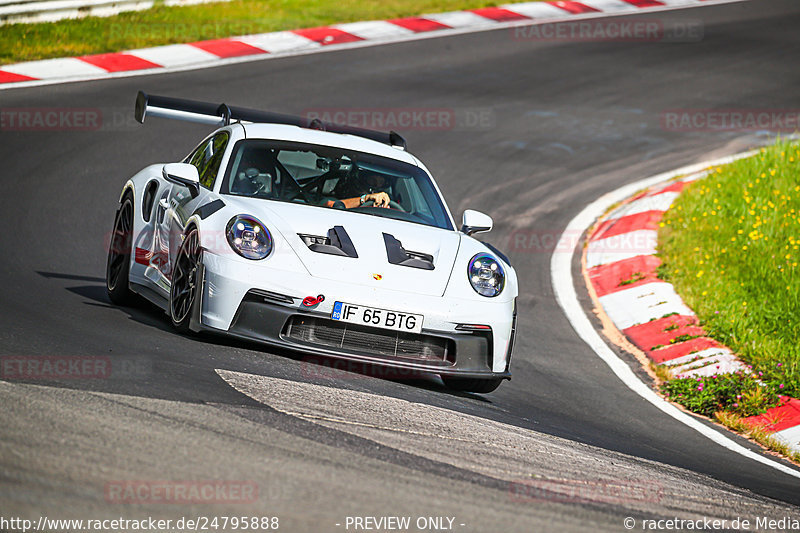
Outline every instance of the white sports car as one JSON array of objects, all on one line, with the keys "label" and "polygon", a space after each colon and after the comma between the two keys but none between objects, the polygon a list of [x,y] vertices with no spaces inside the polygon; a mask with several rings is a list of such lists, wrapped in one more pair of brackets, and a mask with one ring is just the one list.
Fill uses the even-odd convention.
[{"label": "white sports car", "polygon": [[489,393],[511,375],[509,370],[516,320],[517,277],[506,256],[471,235],[492,229],[491,217],[468,209],[458,230],[434,180],[421,162],[405,150],[405,142],[397,133],[383,133],[252,110],[138,93],[135,118],[142,123],[146,116],[181,119],[217,126],[182,162],[149,165],[124,183],[107,262],[107,292],[113,303],[126,304],[135,292],[165,309],[178,331],[211,331],[314,354],[439,375],[451,389]]}]

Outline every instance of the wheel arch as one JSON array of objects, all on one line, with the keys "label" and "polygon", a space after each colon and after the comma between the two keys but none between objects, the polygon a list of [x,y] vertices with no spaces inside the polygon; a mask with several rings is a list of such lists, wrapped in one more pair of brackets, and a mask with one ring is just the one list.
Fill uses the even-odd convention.
[{"label": "wheel arch", "polygon": [[122,204],[126,195],[126,194],[130,194],[134,200],[135,205],[136,191],[135,186],[132,180],[128,180],[124,186],[120,194],[119,199],[119,203]]},{"label": "wheel arch", "polygon": [[201,237],[200,241],[202,246],[202,233],[205,228],[201,226],[202,219],[197,215],[192,215],[186,222],[183,233],[185,237],[193,228],[201,232]]}]

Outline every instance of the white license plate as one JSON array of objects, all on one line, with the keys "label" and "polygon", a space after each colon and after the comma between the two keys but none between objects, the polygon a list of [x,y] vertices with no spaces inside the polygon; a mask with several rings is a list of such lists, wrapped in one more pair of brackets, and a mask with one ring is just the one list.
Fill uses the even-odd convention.
[{"label": "white license plate", "polygon": [[333,306],[332,319],[355,324],[412,333],[421,333],[424,315],[412,314],[345,303],[336,301]]}]

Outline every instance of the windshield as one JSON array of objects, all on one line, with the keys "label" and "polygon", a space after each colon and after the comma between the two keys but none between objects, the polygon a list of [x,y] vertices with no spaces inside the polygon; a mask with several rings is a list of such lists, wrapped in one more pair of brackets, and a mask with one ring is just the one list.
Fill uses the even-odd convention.
[{"label": "windshield", "polygon": [[234,148],[220,192],[225,194],[307,205],[331,209],[339,209],[412,222],[447,229],[453,229],[441,199],[427,174],[419,167],[380,156],[330,147],[291,142],[259,140],[241,140]]}]

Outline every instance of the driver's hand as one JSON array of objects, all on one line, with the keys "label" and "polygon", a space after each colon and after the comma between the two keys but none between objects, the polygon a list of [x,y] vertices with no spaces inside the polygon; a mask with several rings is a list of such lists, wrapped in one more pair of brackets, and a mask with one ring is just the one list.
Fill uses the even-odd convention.
[{"label": "driver's hand", "polygon": [[379,192],[377,193],[373,193],[366,195],[365,200],[372,200],[375,207],[389,208],[390,199],[389,195],[385,192]]}]

